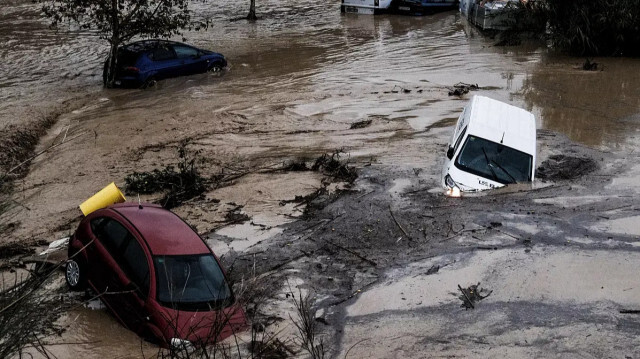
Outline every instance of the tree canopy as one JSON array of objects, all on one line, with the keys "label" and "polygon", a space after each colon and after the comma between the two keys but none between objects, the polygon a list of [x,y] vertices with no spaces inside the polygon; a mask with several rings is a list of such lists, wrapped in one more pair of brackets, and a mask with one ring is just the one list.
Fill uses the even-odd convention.
[{"label": "tree canopy", "polygon": [[51,20],[51,25],[55,27],[65,23],[74,24],[84,29],[92,29],[97,31],[100,37],[108,41],[111,47],[108,59],[105,65],[105,85],[111,86],[116,67],[117,47],[135,37],[168,37],[179,34],[181,30],[191,24],[191,14],[188,7],[190,0],[35,0],[41,3],[44,14]]},{"label": "tree canopy", "polygon": [[44,14],[52,20],[52,25],[56,26],[64,22],[75,23],[84,29],[94,29],[98,31],[101,37],[110,42],[115,41],[119,43],[125,42],[136,36],[161,37],[168,37],[179,33],[179,30],[187,26],[190,20],[190,13],[188,8],[189,0],[39,0],[43,5]]}]

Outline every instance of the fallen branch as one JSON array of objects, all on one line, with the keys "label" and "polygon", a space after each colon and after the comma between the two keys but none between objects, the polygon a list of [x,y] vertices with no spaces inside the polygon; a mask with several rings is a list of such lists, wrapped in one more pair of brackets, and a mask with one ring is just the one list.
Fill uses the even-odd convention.
[{"label": "fallen branch", "polygon": [[475,307],[473,303],[467,295],[466,293],[460,285],[458,283],[458,288],[462,293],[467,302],[471,307],[473,309],[475,309]]},{"label": "fallen branch", "polygon": [[397,220],[394,215],[391,209],[391,205],[389,205],[389,211],[393,220],[398,227],[404,234],[407,238],[411,240],[412,239],[411,237],[404,229]]},{"label": "fallen branch", "polygon": [[444,238],[445,239],[440,240],[440,242],[444,242],[448,240],[452,239],[464,233],[469,232],[473,232],[478,230],[478,228],[475,228],[471,229],[465,229],[454,233],[452,236]]},{"label": "fallen branch", "polygon": [[640,314],[640,310],[633,310],[627,309],[623,309],[619,311],[622,314]]},{"label": "fallen branch", "polygon": [[377,267],[377,263],[365,257],[354,251],[342,246],[332,242],[328,240],[325,240],[325,242],[345,251],[353,255],[370,264],[375,267]]}]

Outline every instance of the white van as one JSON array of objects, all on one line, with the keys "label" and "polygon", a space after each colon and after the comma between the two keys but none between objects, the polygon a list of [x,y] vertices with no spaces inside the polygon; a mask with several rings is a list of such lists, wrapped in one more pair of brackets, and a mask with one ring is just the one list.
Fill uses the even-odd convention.
[{"label": "white van", "polygon": [[456,196],[462,191],[477,191],[501,187],[513,183],[530,182],[534,180],[536,155],[536,127],[534,115],[526,110],[482,96],[474,96],[460,115],[448,148],[442,174],[442,184],[449,195]]}]

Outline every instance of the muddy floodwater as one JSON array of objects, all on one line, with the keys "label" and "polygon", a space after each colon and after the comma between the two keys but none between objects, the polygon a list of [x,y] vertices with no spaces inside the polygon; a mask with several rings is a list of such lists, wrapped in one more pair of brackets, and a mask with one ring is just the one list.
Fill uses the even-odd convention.
[{"label": "muddy floodwater", "polygon": [[[598,71],[582,71],[583,59],[564,56],[535,42],[513,47],[494,47],[495,40],[481,34],[454,11],[424,17],[341,15],[338,1],[257,1],[258,22],[236,20],[246,15],[248,1],[194,2],[196,16],[212,20],[208,30],[184,32],[186,42],[224,54],[230,66],[220,74],[205,74],[162,81],[149,90],[102,89],[101,70],[108,46],[94,32],[64,28],[54,31],[39,16],[37,6],[26,0],[5,0],[0,11],[0,127],[20,125],[50,112],[62,113],[38,149],[62,143],[33,161],[28,176],[15,182],[15,205],[0,218],[13,226],[5,238],[53,241],[71,234],[80,217],[77,205],[113,180],[123,188],[125,175],[137,171],[146,171],[175,162],[177,145],[184,139],[206,159],[202,170],[206,175],[268,168],[296,158],[312,159],[342,148],[355,165],[379,173],[390,170],[414,172],[416,177],[389,178],[388,197],[408,207],[403,195],[408,189],[437,189],[441,162],[453,123],[472,94],[486,95],[533,111],[539,128],[566,135],[571,142],[607,153],[637,153],[640,118],[640,60],[597,57]],[[281,205],[281,201],[308,194],[319,188],[322,177],[312,172],[292,175],[256,173],[239,179],[233,186],[207,192],[201,201],[174,210],[194,225],[218,254],[241,252],[272,237],[283,236],[282,224],[295,222],[303,210],[294,204]],[[81,307],[59,320],[68,329],[60,341],[86,343],[73,348],[53,350],[61,356],[134,358],[154,350],[118,325],[103,308]],[[376,298],[414,286],[429,286],[430,279],[391,274],[385,277],[389,287],[377,287],[341,313],[353,319],[345,325],[351,333],[342,339],[349,346],[362,340],[361,331],[383,335],[381,327],[357,321],[385,310],[399,310],[396,305]],[[637,193],[637,166],[615,178],[597,194],[582,187],[581,197],[539,198],[539,206],[583,206],[602,201],[609,191]],[[518,262],[510,253],[501,253],[484,260],[483,254],[464,267],[472,280],[481,280],[481,273]],[[612,218],[588,227],[638,236],[638,217]],[[412,303],[442,302],[454,285],[427,294],[419,291],[407,299]],[[224,213],[239,205],[252,221],[224,227]],[[447,95],[451,86],[459,82],[479,85],[480,90],[461,97]],[[567,251],[553,251],[535,270],[567,263]],[[626,292],[620,303],[633,305],[640,284],[629,292],[625,284],[616,282],[614,289]],[[637,257],[596,252],[596,260],[637,261]],[[588,265],[590,254],[583,252],[568,261],[577,267]],[[514,283],[527,274],[513,269],[504,277]],[[584,301],[598,300],[602,297],[582,287]],[[516,301],[517,293],[495,295],[499,301]],[[616,157],[617,169],[637,157]],[[351,129],[352,123],[371,119],[369,127]],[[546,288],[536,295],[566,301],[566,297],[546,293]],[[541,159],[559,148],[540,147]],[[568,284],[580,273],[579,269],[565,275]],[[434,315],[429,318],[435,326],[446,319]],[[409,350],[415,354],[421,344],[412,342]],[[360,348],[356,356],[376,355]],[[537,281],[557,274],[551,270]],[[582,234],[569,237],[587,241]],[[452,353],[465,353],[458,345]],[[401,348],[392,354],[402,358]],[[532,354],[524,349],[518,355]]]}]

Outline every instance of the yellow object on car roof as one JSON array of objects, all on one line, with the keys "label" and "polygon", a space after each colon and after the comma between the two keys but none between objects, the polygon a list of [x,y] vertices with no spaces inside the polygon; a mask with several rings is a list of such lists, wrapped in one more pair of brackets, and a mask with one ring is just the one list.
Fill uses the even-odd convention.
[{"label": "yellow object on car roof", "polygon": [[112,204],[125,202],[126,198],[116,185],[112,182],[88,199],[82,203],[79,207],[83,214],[86,216],[95,211],[99,209],[104,208]]}]

